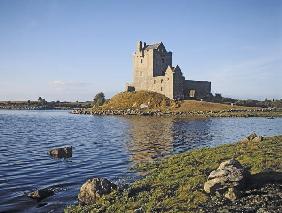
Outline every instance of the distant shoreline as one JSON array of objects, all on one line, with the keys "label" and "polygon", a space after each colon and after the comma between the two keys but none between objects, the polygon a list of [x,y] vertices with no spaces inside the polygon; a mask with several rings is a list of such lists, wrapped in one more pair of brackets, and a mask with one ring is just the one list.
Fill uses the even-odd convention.
[{"label": "distant shoreline", "polygon": [[44,108],[39,107],[25,108],[1,108],[0,106],[0,110],[20,110],[18,111],[24,110],[33,111],[38,110],[42,111],[47,110],[71,110],[74,108],[48,108],[42,107]]},{"label": "distant shoreline", "polygon": [[48,102],[44,99],[42,99],[38,101],[0,101],[0,110],[71,110],[77,108],[87,108],[91,107],[91,102],[66,102],[54,101]]}]

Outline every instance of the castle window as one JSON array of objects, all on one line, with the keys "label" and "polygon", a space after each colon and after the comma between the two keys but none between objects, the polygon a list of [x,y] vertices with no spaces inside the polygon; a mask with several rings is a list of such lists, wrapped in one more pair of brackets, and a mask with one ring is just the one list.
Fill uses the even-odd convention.
[{"label": "castle window", "polygon": [[156,80],[154,80],[154,84],[156,84]]},{"label": "castle window", "polygon": [[161,83],[163,83],[163,79],[161,79]]},{"label": "castle window", "polygon": [[160,90],[163,91],[163,88],[161,86]]},{"label": "castle window", "polygon": [[169,80],[169,78],[166,79]]},{"label": "castle window", "polygon": [[164,63],[164,59],[162,57],[162,63]]},{"label": "castle window", "polygon": [[141,60],[141,64],[143,62],[142,58]]}]

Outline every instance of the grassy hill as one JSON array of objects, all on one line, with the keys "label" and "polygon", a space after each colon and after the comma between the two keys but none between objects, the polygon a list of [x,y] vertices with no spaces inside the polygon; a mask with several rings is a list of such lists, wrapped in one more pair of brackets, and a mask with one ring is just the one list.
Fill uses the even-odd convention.
[{"label": "grassy hill", "polygon": [[179,111],[185,112],[192,111],[216,111],[232,109],[243,109],[247,107],[233,106],[225,104],[215,103],[210,102],[193,100],[175,101],[168,98],[161,94],[155,92],[145,91],[138,91],[136,92],[121,92],[114,96],[106,103],[101,108],[105,110],[110,109],[120,109],[118,110],[135,109],[140,108],[140,105],[143,104],[147,105],[149,109],[157,109],[162,110]]},{"label": "grassy hill", "polygon": [[175,103],[173,100],[171,100],[163,95],[155,92],[145,91],[139,91],[137,92],[123,92],[119,93],[111,98],[111,99],[101,107],[104,109],[135,109],[140,108],[140,105],[143,104],[147,105],[149,109],[161,109],[174,107]]},{"label": "grassy hill", "polygon": [[186,112],[189,111],[216,111],[234,109],[243,109],[250,108],[252,107],[247,107],[237,106],[233,105],[233,106],[225,104],[209,102],[204,101],[190,100],[185,100],[181,102],[179,107],[175,110],[178,111]]}]

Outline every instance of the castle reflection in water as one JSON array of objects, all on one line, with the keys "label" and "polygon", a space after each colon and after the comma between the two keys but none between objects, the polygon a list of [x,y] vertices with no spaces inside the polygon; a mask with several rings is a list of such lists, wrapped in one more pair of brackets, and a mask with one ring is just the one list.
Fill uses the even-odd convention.
[{"label": "castle reflection in water", "polygon": [[178,119],[170,117],[164,117],[160,118],[154,117],[132,117],[126,121],[128,121],[129,127],[128,132],[130,136],[129,142],[127,145],[128,149],[131,154],[133,163],[146,162],[159,157],[165,156],[170,154],[185,151],[197,147],[205,146],[207,141],[212,140],[212,136],[210,133],[211,120],[196,120]]}]

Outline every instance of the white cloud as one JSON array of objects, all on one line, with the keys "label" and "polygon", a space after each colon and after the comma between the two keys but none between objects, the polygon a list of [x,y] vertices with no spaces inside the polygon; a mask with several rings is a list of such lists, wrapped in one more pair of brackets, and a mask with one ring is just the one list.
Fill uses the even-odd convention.
[{"label": "white cloud", "polygon": [[50,82],[49,81],[49,85],[51,88],[60,89],[83,89],[91,84],[89,84],[89,83],[77,81],[66,81],[58,80],[54,80]]}]

